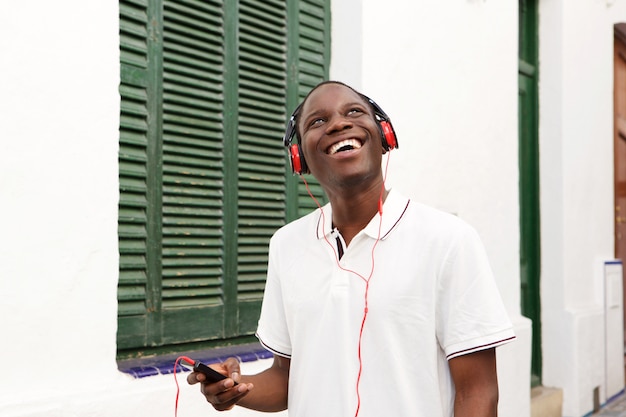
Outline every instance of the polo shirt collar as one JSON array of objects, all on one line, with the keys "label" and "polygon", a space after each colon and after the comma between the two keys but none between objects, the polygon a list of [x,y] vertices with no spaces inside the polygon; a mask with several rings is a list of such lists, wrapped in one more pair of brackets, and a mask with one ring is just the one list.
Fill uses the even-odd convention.
[{"label": "polo shirt collar", "polygon": [[[410,200],[391,188],[383,205],[382,225],[380,231],[380,235],[381,239],[385,239],[399,221],[405,212],[409,204]],[[329,202],[322,209],[318,218],[316,235],[318,239],[324,238],[324,233],[328,239],[333,234],[332,219],[332,208]],[[363,232],[372,238],[376,239],[379,235],[379,230],[380,220],[378,212],[363,230]]]}]

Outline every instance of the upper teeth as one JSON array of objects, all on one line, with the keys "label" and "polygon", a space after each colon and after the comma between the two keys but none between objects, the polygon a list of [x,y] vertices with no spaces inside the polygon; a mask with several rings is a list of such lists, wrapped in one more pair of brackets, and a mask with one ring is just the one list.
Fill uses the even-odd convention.
[{"label": "upper teeth", "polygon": [[354,139],[348,139],[339,142],[331,146],[328,150],[328,154],[331,155],[336,153],[341,148],[346,146],[350,146],[355,149],[359,149],[361,147],[361,143],[358,140]]}]

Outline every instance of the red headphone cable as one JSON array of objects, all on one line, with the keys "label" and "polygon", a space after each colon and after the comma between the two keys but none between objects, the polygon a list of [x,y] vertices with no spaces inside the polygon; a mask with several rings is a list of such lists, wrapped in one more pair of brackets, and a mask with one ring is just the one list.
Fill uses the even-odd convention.
[{"label": "red headphone cable", "polygon": [[186,356],[179,356],[174,363],[173,374],[176,386],[175,409],[175,417],[177,417],[180,389],[177,377],[177,371],[179,363],[182,361],[186,362],[191,365],[194,365],[195,361],[192,359]]}]

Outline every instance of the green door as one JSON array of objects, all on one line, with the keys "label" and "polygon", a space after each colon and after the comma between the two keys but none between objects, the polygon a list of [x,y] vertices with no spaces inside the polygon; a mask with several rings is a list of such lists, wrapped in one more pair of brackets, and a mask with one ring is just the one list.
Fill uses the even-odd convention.
[{"label": "green door", "polygon": [[537,76],[537,7],[536,0],[519,0],[519,96],[518,105],[519,159],[520,233],[521,310],[523,315],[532,320],[532,341],[531,384],[535,386],[541,384],[541,332],[540,309],[540,226],[539,203],[539,166]]}]

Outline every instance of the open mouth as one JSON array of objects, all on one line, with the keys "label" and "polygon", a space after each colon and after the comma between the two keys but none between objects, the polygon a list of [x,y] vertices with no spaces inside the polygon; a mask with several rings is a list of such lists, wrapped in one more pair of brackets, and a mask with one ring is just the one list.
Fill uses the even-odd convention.
[{"label": "open mouth", "polygon": [[356,139],[347,139],[334,144],[329,147],[326,154],[333,155],[339,152],[347,151],[356,149],[360,149],[362,145],[360,141]]}]

